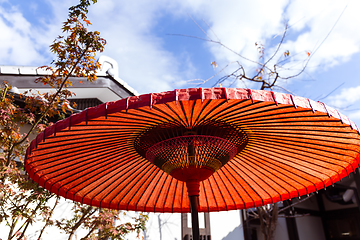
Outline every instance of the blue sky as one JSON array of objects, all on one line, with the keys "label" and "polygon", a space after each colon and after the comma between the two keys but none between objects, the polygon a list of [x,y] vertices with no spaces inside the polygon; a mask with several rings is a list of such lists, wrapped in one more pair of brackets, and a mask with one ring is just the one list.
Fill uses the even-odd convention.
[{"label": "blue sky", "polygon": [[[282,52],[289,50],[292,61],[288,62],[291,72],[279,71],[284,74],[292,74],[302,67],[307,58],[307,50],[313,54],[306,70],[301,76],[281,83],[282,87],[297,95],[323,101],[330,105],[339,109],[356,122],[360,123],[360,111],[356,111],[359,100],[360,81],[356,74],[360,58],[360,38],[358,9],[360,5],[357,1],[315,1],[283,0],[267,1],[261,0],[253,1],[233,0],[221,1],[217,0],[175,1],[160,0],[154,1],[147,0],[131,1],[101,0],[90,8],[89,18],[93,24],[91,28],[100,31],[108,42],[104,54],[118,61],[120,77],[140,93],[157,92],[176,88],[197,87],[202,80],[210,78],[229,63],[240,60],[250,75],[255,68],[250,62],[242,60],[236,55],[216,44],[197,39],[171,34],[181,34],[205,38],[207,33],[213,40],[220,39],[222,43],[249,59],[258,60],[259,56],[254,42],[264,43],[266,54],[272,54],[284,30],[284,21],[288,22],[289,27],[288,34],[279,55],[274,60],[278,60]],[[28,65],[35,66],[47,64],[52,60],[48,48],[52,41],[60,32],[61,23],[66,19],[68,7],[77,3],[77,0],[65,0],[61,2],[46,0],[0,0],[0,28],[2,32],[0,39],[0,65]],[[220,77],[234,69],[235,64],[231,64],[227,69],[202,86],[212,87]],[[254,84],[230,81],[224,82],[224,86],[259,88]],[[219,66],[215,69],[209,64],[215,60]],[[203,28],[198,27],[192,19]]]},{"label": "blue sky", "polygon": [[[289,28],[287,37],[278,56],[273,61],[280,60],[283,51],[289,50],[291,59],[288,63],[289,71],[282,74],[292,74],[297,72],[307,58],[306,52],[311,52],[311,60],[302,76],[279,83],[285,88],[294,94],[322,101],[333,107],[337,108],[360,126],[360,81],[358,71],[360,67],[360,16],[357,12],[360,8],[360,1],[354,0],[291,0],[256,0],[252,1],[240,0],[155,0],[120,1],[112,0],[98,0],[98,3],[90,8],[89,19],[93,24],[91,28],[99,31],[108,42],[104,54],[116,60],[119,65],[119,76],[140,93],[156,92],[170,90],[177,88],[198,87],[199,82],[212,76],[229,63],[240,60],[250,75],[255,68],[250,62],[242,60],[235,54],[218,45],[192,38],[181,36],[175,36],[170,34],[181,34],[205,38],[207,33],[214,40],[219,39],[224,44],[238,53],[252,60],[259,60],[255,42],[263,42],[267,54],[272,54],[284,30],[284,21],[288,22]],[[77,4],[77,0],[54,1],[50,0],[0,0],[0,65],[14,65],[37,66],[49,64],[52,58],[48,47],[56,36],[60,34],[61,23],[67,18],[67,7]],[[225,73],[230,73],[234,68],[234,63],[228,68],[201,87],[211,87]],[[259,88],[253,84],[236,81],[230,86]],[[215,60],[219,65],[215,69],[209,64]],[[205,33],[196,25],[192,19],[200,25]],[[224,82],[223,87],[229,86],[230,82]]]}]

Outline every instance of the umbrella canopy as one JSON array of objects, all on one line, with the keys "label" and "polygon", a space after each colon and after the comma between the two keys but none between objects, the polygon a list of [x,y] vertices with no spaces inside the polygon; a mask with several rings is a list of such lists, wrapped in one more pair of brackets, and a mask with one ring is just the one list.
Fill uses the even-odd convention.
[{"label": "umbrella canopy", "polygon": [[206,212],[250,208],[305,195],[333,184],[355,170],[360,164],[360,139],[358,127],[345,116],[322,103],[287,94],[259,90],[218,88],[204,89],[191,88],[131,97],[91,108],[58,122],[38,135],[28,149],[26,156],[26,170],[32,179],[45,188],[63,197],[86,204],[105,208],[153,212],[190,212],[188,193],[199,195],[198,210]]}]

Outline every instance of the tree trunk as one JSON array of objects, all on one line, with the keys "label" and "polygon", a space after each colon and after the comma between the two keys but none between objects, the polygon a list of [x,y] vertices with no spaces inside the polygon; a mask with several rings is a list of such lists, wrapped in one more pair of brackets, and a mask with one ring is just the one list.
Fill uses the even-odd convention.
[{"label": "tree trunk", "polygon": [[264,240],[274,240],[274,236],[276,228],[276,226],[278,218],[278,205],[279,204],[275,203],[272,210],[266,208],[266,206],[258,207],[257,206],[257,210],[259,217],[261,229],[262,232],[264,237]]}]

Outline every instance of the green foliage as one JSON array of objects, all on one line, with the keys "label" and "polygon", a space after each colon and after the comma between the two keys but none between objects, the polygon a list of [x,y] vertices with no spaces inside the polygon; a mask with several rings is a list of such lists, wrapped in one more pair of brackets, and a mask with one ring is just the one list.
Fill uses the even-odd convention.
[{"label": "green foliage", "polygon": [[126,234],[133,232],[137,233],[138,238],[141,231],[145,230],[145,224],[148,217],[140,213],[138,217],[131,219],[134,221],[122,223],[121,216],[125,217],[126,213],[121,211],[105,209],[101,209],[94,207],[79,204],[78,202],[73,205],[73,210],[74,214],[69,218],[63,219],[56,221],[56,224],[64,233],[69,234],[69,239],[71,239],[75,232],[80,226],[82,223],[83,228],[87,230],[87,234],[81,238],[82,240],[99,239],[123,239]]}]

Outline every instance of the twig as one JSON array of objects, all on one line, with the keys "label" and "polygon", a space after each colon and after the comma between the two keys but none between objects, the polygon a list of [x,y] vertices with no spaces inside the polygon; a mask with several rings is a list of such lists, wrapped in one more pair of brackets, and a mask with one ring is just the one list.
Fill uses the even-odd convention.
[{"label": "twig", "polygon": [[6,165],[8,166],[10,163],[10,158],[13,151],[16,146],[22,144],[33,131],[37,126],[43,119],[47,113],[48,113],[57,97],[59,95],[68,79],[72,74],[84,55],[86,54],[90,46],[87,46],[78,58],[68,74],[62,82],[54,96],[52,98],[47,107],[36,122],[34,123],[26,135],[20,140],[14,143],[11,147],[8,152],[7,161]]},{"label": "twig", "polygon": [[295,203],[290,204],[289,206],[283,208],[278,211],[279,213],[284,211],[300,203],[305,201],[314,196],[314,193],[310,193],[312,194],[308,194],[310,195],[302,199]]}]

